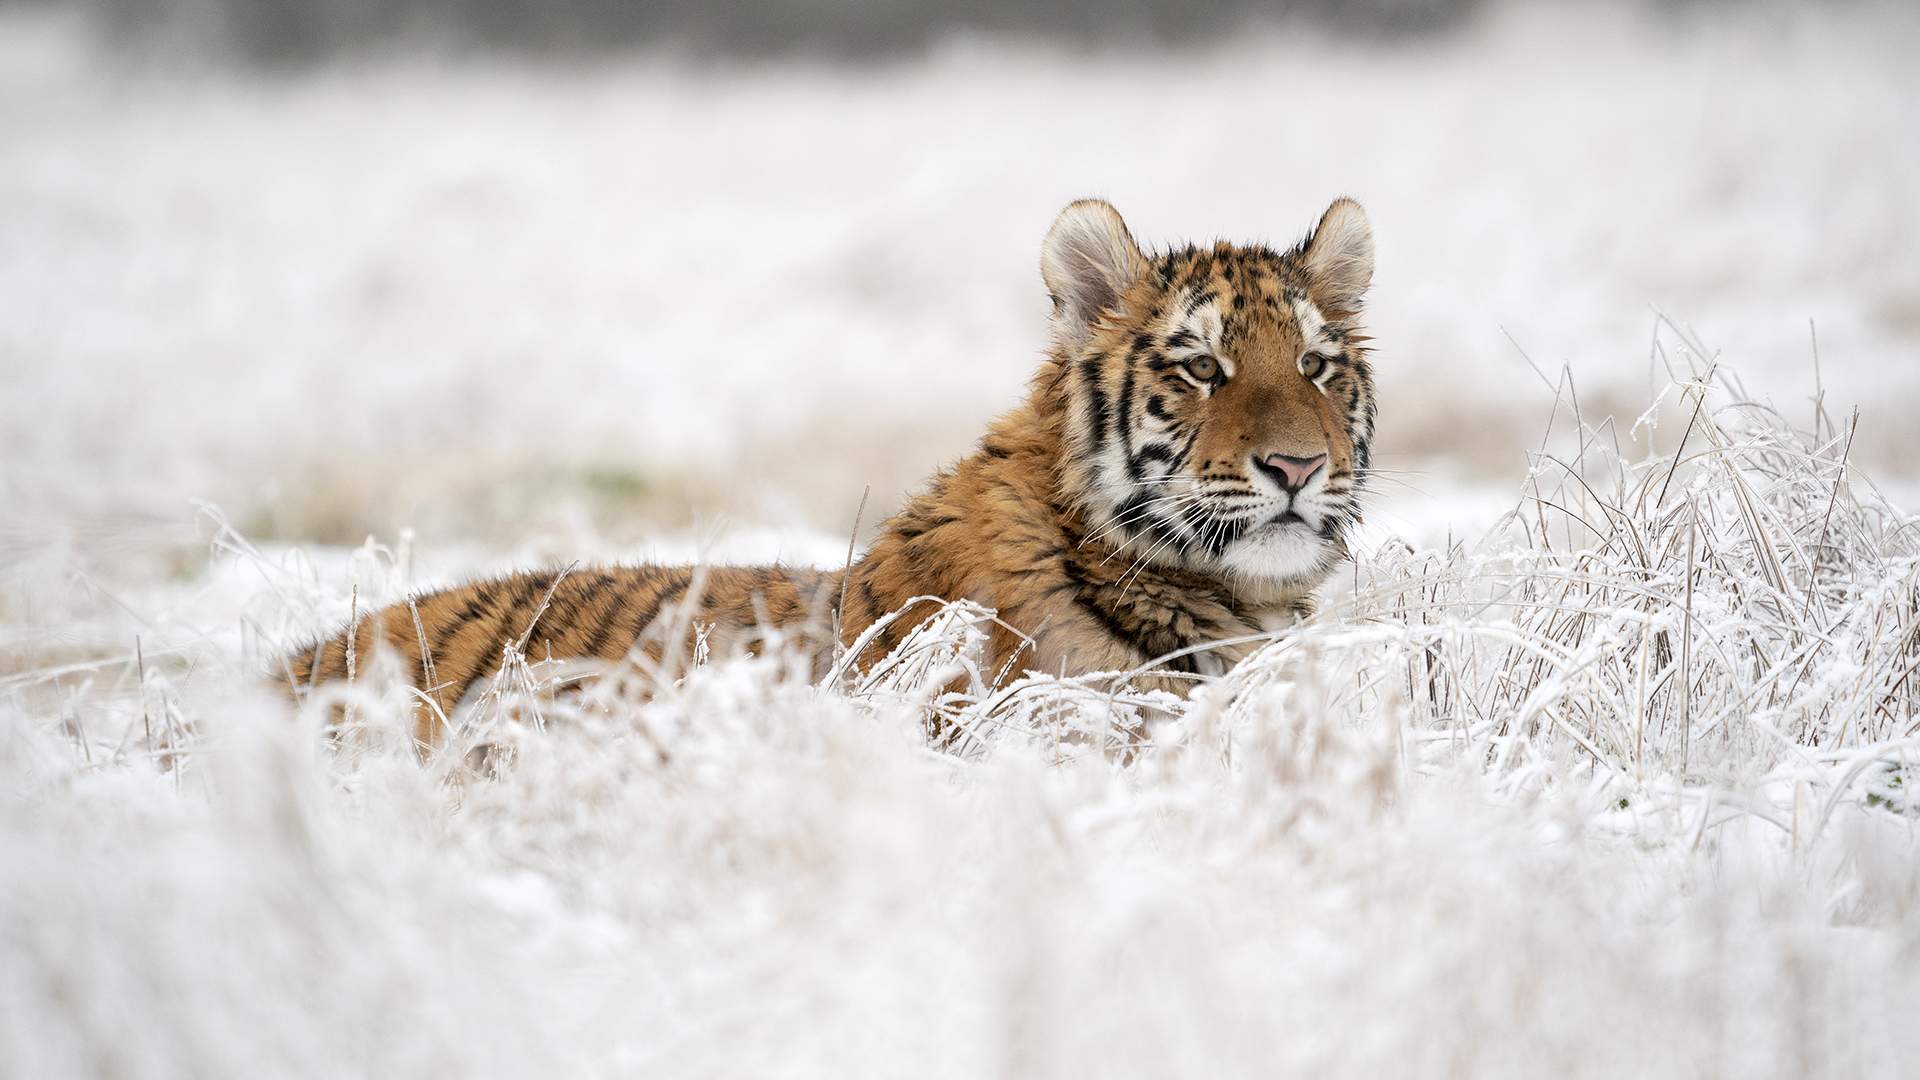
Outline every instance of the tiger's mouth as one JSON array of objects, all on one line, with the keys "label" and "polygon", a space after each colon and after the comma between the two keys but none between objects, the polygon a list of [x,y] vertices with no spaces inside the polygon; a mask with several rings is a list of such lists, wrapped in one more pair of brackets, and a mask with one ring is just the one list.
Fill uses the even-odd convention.
[{"label": "tiger's mouth", "polygon": [[1317,581],[1329,565],[1331,550],[1324,526],[1317,526],[1303,514],[1290,508],[1255,520],[1260,523],[1241,534],[1219,554],[1217,566],[1242,578],[1286,582]]}]

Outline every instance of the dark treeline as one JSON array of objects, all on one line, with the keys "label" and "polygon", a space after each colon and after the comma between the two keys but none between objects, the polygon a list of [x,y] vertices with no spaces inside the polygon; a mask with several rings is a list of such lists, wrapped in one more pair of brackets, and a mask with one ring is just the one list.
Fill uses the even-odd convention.
[{"label": "dark treeline", "polygon": [[1219,38],[1249,24],[1278,19],[1310,20],[1368,36],[1416,34],[1446,27],[1460,20],[1479,0],[1053,0],[763,0],[759,2],[702,3],[697,0],[69,0],[88,8],[111,39],[132,49],[187,50],[270,65],[307,63],[339,55],[425,46],[456,49],[545,53],[666,45],[733,54],[817,53],[832,56],[881,56],[914,50],[954,32],[1030,35],[1093,43],[1174,42]]}]

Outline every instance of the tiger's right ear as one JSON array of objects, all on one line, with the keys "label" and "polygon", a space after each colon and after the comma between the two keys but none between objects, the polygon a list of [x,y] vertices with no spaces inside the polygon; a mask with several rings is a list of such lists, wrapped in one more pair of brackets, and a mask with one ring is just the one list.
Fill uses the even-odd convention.
[{"label": "tiger's right ear", "polygon": [[1069,204],[1058,217],[1042,242],[1041,273],[1054,305],[1053,325],[1056,341],[1069,347],[1083,343],[1101,313],[1113,308],[1128,289],[1148,272],[1149,265],[1117,211],[1104,200],[1086,199]]},{"label": "tiger's right ear", "polygon": [[1367,215],[1359,203],[1349,198],[1342,197],[1335,200],[1324,213],[1303,249],[1305,260],[1311,279],[1310,294],[1315,302],[1338,311],[1353,312],[1359,309],[1374,272],[1374,241]]}]

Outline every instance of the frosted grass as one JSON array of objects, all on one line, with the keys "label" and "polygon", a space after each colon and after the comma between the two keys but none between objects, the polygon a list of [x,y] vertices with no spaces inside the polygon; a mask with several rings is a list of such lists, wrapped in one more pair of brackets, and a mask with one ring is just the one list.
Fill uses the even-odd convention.
[{"label": "frosted grass", "polygon": [[1901,1075],[1913,1059],[1916,921],[1917,548],[1912,519],[1886,504],[1847,462],[1851,419],[1820,414],[1809,431],[1745,400],[1727,369],[1673,330],[1660,345],[1675,385],[1635,431],[1561,411],[1512,516],[1477,540],[1430,551],[1389,543],[1365,555],[1326,612],[1187,697],[1131,692],[1112,677],[1001,676],[972,661],[988,611],[950,605],[877,672],[809,684],[794,657],[708,658],[649,702],[615,679],[579,698],[552,694],[547,664],[509,655],[494,694],[457,718],[449,748],[422,763],[409,747],[408,696],[368,657],[351,689],[353,735],[329,742],[317,704],[296,718],[260,687],[281,638],[405,593],[404,549],[310,562],[215,528],[216,572],[253,627],[244,634],[144,638],[141,659],[6,675],[0,813],[0,1061],[11,1075],[473,1074],[864,1075]]},{"label": "frosted grass", "polygon": [[[1081,1075],[1896,1076],[1912,1072],[1920,884],[1915,837],[1916,550],[1909,495],[1920,160],[1910,10],[1862,5],[1744,19],[1657,22],[1585,8],[1501,9],[1419,50],[1272,32],[1174,54],[1072,54],[976,41],[874,69],[738,65],[714,72],[647,55],[575,70],[397,61],[288,79],[167,80],[101,67],[59,23],[0,17],[0,924],[0,1075]],[[1020,392],[1044,332],[1033,250],[1059,204],[1090,192],[1114,198],[1144,238],[1291,238],[1337,190],[1363,198],[1382,239],[1374,309],[1386,455],[1369,533],[1319,618],[1186,699],[979,668],[968,645],[989,615],[957,604],[883,670],[811,686],[788,657],[712,658],[648,703],[613,682],[584,703],[550,693],[556,670],[520,656],[442,754],[420,762],[403,737],[409,699],[372,658],[353,689],[355,737],[338,745],[264,689],[285,646],[413,590],[515,566],[609,557],[839,564],[863,488],[878,513]],[[1649,298],[1701,325],[1747,378],[1684,332],[1648,316]]]}]

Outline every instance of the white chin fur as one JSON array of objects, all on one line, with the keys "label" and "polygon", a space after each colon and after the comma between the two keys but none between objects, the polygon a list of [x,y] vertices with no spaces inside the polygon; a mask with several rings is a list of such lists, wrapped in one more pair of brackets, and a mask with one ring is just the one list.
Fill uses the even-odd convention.
[{"label": "white chin fur", "polygon": [[1323,573],[1328,565],[1329,544],[1315,532],[1299,523],[1263,525],[1251,531],[1229,547],[1219,560],[1220,566],[1233,575],[1250,579],[1296,580],[1313,578]]}]

